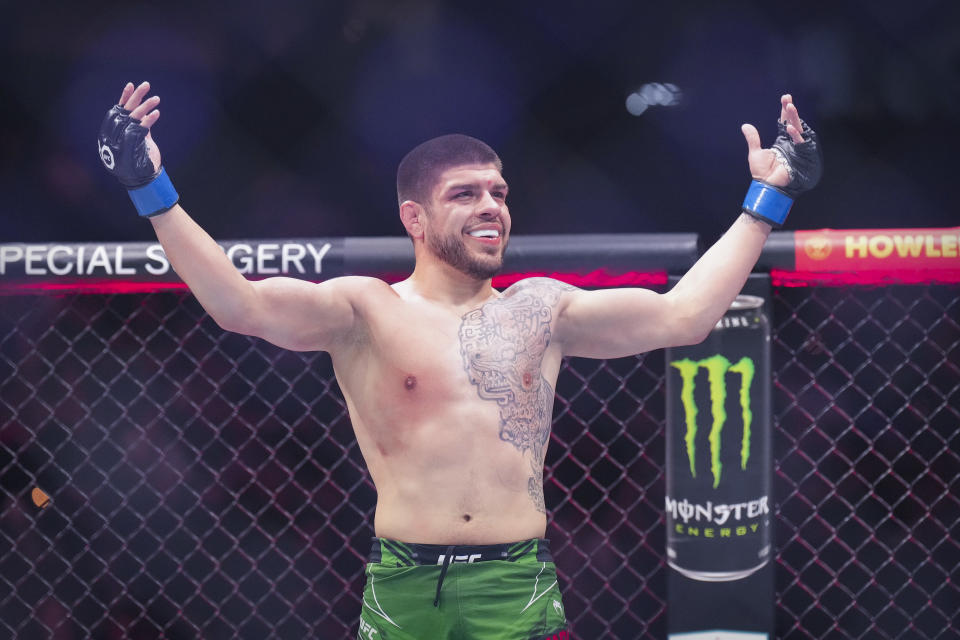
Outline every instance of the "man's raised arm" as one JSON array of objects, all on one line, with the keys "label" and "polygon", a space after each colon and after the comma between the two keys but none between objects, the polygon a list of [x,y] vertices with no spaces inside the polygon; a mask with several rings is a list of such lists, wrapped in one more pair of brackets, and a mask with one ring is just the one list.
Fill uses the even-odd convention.
[{"label": "man's raised arm", "polygon": [[789,94],[781,97],[779,134],[772,148],[763,149],[756,128],[744,123],[742,130],[748,145],[748,161],[753,180],[743,204],[743,212],[721,239],[711,247],[669,292],[661,294],[642,289],[616,289],[587,292],[579,290],[567,293],[561,299],[556,337],[565,355],[602,358],[621,357],[660,348],[702,342],[742,289],[760,254],[771,228],[783,224],[795,196],[815,186],[822,172],[821,152],[815,133],[801,120]]},{"label": "man's raised arm", "polygon": [[136,88],[129,82],[123,90],[120,100],[107,114],[98,136],[98,146],[103,164],[127,189],[140,215],[149,218],[172,266],[213,319],[224,329],[261,337],[285,348],[300,350],[328,350],[353,330],[357,316],[354,304],[357,292],[373,284],[362,278],[338,278],[318,285],[285,277],[252,282],[243,277],[218,245],[178,204],[179,198],[160,162],[160,153],[149,131],[159,118],[157,95],[144,100],[150,88],[147,82]]}]

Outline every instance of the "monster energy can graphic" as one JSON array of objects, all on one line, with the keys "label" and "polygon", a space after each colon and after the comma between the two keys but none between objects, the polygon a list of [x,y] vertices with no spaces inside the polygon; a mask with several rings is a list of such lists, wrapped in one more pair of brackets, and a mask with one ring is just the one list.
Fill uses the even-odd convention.
[{"label": "monster energy can graphic", "polygon": [[707,339],[698,345],[667,349],[666,385],[667,401],[666,484],[667,558],[669,566],[691,579],[710,582],[738,580],[752,574],[770,561],[771,549],[770,491],[772,471],[770,425],[770,332],[761,297],[739,295]]}]

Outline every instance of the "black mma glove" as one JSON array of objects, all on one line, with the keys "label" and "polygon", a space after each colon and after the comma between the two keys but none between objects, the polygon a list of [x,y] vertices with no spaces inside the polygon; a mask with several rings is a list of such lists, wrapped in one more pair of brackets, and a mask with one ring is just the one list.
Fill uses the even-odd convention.
[{"label": "black mma glove", "polygon": [[791,180],[786,186],[779,187],[757,180],[752,181],[742,206],[744,212],[767,223],[776,228],[781,227],[787,216],[795,198],[802,193],[811,189],[818,183],[822,175],[823,165],[822,153],[817,134],[801,119],[803,143],[795,143],[786,131],[786,122],[778,122],[778,135],[771,148],[780,164],[785,168]]},{"label": "black mma glove", "polygon": [[98,137],[98,148],[101,160],[108,171],[125,186],[140,216],[147,217],[164,213],[177,203],[178,195],[164,169],[155,171],[146,147],[146,137],[149,131],[136,120],[130,117],[130,112],[118,104],[108,111],[102,123]]}]

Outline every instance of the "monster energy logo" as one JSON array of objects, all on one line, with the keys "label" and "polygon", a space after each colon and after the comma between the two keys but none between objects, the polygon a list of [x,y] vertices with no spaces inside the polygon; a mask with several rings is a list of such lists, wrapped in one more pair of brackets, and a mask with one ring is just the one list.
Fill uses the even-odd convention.
[{"label": "monster energy logo", "polygon": [[711,471],[714,479],[713,487],[718,488],[723,466],[720,459],[721,436],[727,417],[725,406],[727,396],[726,375],[729,372],[740,374],[740,387],[739,400],[744,424],[740,454],[741,469],[745,469],[750,455],[752,413],[750,401],[750,390],[755,372],[755,365],[752,359],[743,356],[735,365],[722,355],[716,355],[708,358],[696,361],[685,359],[671,362],[670,365],[678,370],[682,379],[681,402],[684,408],[686,429],[685,438],[686,449],[692,476],[697,478],[695,460],[698,411],[694,397],[695,381],[698,371],[702,368],[707,370],[708,376],[710,403],[713,421],[708,439],[710,447]]}]

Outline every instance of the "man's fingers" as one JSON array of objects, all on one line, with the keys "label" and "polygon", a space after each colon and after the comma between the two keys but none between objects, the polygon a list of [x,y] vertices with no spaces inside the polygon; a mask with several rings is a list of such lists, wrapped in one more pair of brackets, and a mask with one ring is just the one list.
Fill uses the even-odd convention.
[{"label": "man's fingers", "polygon": [[795,143],[801,143],[804,141],[802,136],[803,124],[801,120],[796,106],[791,103],[786,106],[786,129],[788,134]]},{"label": "man's fingers", "polygon": [[756,128],[750,124],[743,124],[741,130],[746,140],[748,147],[748,151],[752,152],[761,149],[761,143],[759,134]]},{"label": "man's fingers", "polygon": [[150,88],[149,82],[143,82],[135,89],[123,106],[126,110],[131,111],[138,107]]},{"label": "man's fingers", "polygon": [[781,96],[781,107],[780,122],[786,122],[788,118],[787,106],[792,104],[792,96],[789,94],[785,94]]},{"label": "man's fingers", "polygon": [[159,118],[160,114],[159,110],[155,110],[144,116],[141,120],[141,126],[149,129],[156,123]]},{"label": "man's fingers", "polygon": [[160,100],[159,96],[152,96],[130,112],[130,117],[135,120],[141,120],[142,126],[147,126],[142,121],[145,116],[157,106]]},{"label": "man's fingers", "polygon": [[786,132],[791,138],[794,143],[800,143],[804,142],[802,135],[800,130],[792,124],[786,124]]},{"label": "man's fingers", "polygon": [[793,103],[791,94],[784,94],[781,98],[781,109],[780,122],[784,124],[788,135],[796,143],[803,143],[802,131],[803,127],[797,108]]},{"label": "man's fingers", "polygon": [[128,101],[133,92],[135,87],[132,82],[128,82],[124,87],[122,91],[121,96],[117,104],[122,106]]},{"label": "man's fingers", "polygon": [[802,123],[797,109],[795,105],[791,103],[787,105],[785,109],[786,113],[786,123],[791,124],[798,129],[802,129]]}]

